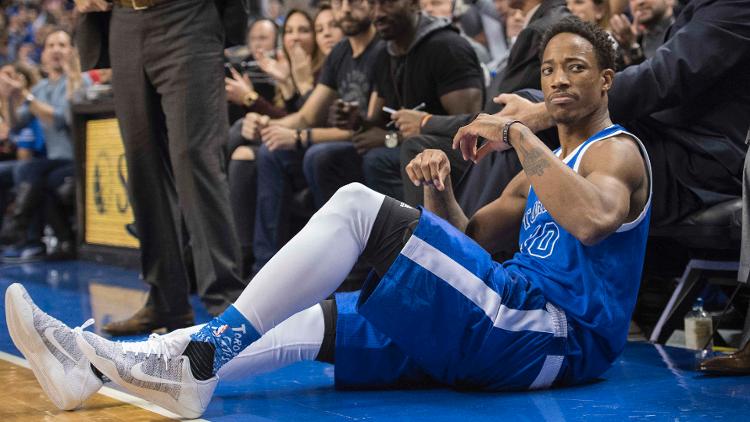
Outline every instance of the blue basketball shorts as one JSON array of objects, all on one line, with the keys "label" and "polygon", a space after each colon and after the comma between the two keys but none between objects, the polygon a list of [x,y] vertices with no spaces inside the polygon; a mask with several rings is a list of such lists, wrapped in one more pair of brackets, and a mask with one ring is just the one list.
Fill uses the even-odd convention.
[{"label": "blue basketball shorts", "polygon": [[475,242],[443,220],[424,210],[415,231],[385,275],[380,279],[371,274],[360,292],[337,294],[336,364],[335,373],[336,386],[342,388],[381,388],[436,384],[456,388],[492,391],[538,389],[548,388],[559,380],[567,364],[565,357],[568,332],[568,324],[565,313],[546,300],[541,291],[518,273],[509,273]]}]

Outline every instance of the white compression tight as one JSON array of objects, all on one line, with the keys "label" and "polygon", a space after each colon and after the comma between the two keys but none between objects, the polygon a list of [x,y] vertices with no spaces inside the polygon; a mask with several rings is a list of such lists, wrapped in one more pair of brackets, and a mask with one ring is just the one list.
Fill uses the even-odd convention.
[{"label": "white compression tight", "polygon": [[[216,375],[223,379],[240,379],[274,370],[302,360],[312,360],[317,357],[324,339],[325,325],[323,311],[319,303],[334,292],[348,274],[367,244],[373,225],[386,196],[355,183],[342,188],[311,218],[310,222],[259,271],[234,304],[262,336],[220,369]],[[204,326],[199,325],[172,332],[166,336],[190,336]],[[183,350],[174,350],[175,355]]]},{"label": "white compression tight", "polygon": [[336,290],[348,274],[365,248],[375,220],[386,197],[356,182],[342,188],[314,215],[306,226],[283,247],[256,275],[237,300],[234,305],[256,329],[262,335],[291,316],[320,302]]}]

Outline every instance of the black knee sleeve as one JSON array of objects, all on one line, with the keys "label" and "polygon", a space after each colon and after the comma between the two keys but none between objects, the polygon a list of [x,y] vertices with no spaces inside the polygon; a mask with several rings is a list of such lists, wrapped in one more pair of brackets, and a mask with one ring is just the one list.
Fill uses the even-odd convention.
[{"label": "black knee sleeve", "polygon": [[362,254],[362,258],[373,267],[378,276],[382,277],[395,260],[405,244],[409,240],[421,214],[419,210],[392,198],[386,197],[373,224],[372,230],[365,248]]},{"label": "black knee sleeve", "polygon": [[316,358],[317,361],[334,364],[335,358],[336,327],[337,313],[337,309],[335,299],[325,300],[320,303],[320,305],[323,311],[324,321],[324,338],[320,349]]}]

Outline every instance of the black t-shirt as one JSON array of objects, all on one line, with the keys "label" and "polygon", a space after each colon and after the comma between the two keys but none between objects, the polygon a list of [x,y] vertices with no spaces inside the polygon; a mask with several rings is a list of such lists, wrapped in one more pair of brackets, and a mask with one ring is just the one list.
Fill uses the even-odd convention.
[{"label": "black t-shirt", "polygon": [[359,110],[362,115],[366,114],[371,92],[374,90],[376,69],[375,62],[381,51],[385,50],[385,44],[377,35],[359,56],[355,58],[348,40],[344,39],[334,47],[324,63],[318,82],[336,91],[341,99],[348,102],[355,101],[359,102]]},{"label": "black t-shirt", "polygon": [[385,99],[386,105],[395,109],[406,108],[414,108],[424,101],[426,112],[439,115],[448,114],[440,102],[440,96],[456,90],[471,88],[484,89],[484,77],[475,52],[466,40],[450,27],[445,27],[428,34],[404,56],[391,57],[385,48],[378,58],[378,77],[376,90],[381,98]]}]

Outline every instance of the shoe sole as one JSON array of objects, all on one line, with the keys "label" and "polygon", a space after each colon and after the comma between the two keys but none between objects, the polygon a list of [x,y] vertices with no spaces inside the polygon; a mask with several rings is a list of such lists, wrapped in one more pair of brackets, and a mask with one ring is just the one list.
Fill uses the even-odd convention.
[{"label": "shoe sole", "polygon": [[[66,378],[62,368],[57,365],[48,365],[44,360],[49,359],[57,360],[49,351],[37,332],[33,327],[29,328],[25,321],[33,321],[33,311],[30,305],[23,298],[24,289],[18,285],[11,285],[6,291],[5,299],[6,317],[9,333],[15,345],[28,361],[32,370],[43,390],[54,405],[63,410],[72,410],[83,404],[79,399],[70,404],[61,398],[62,394],[55,388],[56,383],[52,379]],[[44,354],[49,356],[43,359]]]},{"label": "shoe sole", "polygon": [[[137,386],[123,380],[120,376],[116,366],[108,359],[99,357],[96,353],[95,349],[87,342],[81,333],[76,333],[75,335],[78,346],[93,365],[111,380],[131,393],[145,400],[160,406],[184,418],[193,419],[199,418],[203,413],[182,406],[178,409],[174,405],[176,401],[165,393]],[[154,395],[149,393],[155,393]]]}]

